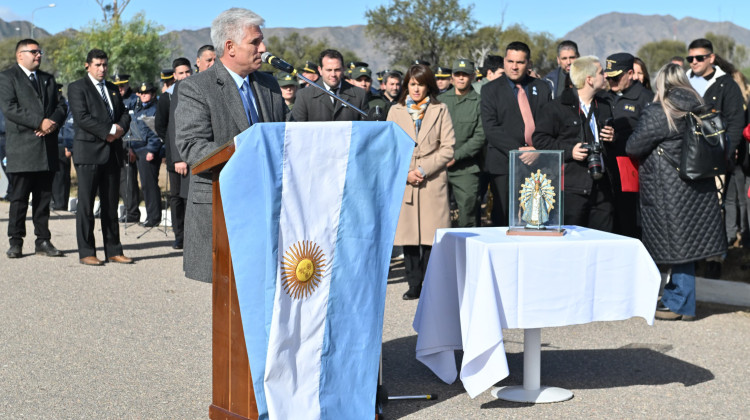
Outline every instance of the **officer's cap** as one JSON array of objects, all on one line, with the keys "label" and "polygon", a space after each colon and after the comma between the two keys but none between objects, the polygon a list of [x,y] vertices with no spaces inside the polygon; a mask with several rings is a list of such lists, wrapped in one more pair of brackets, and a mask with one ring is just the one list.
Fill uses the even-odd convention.
[{"label": "officer's cap", "polygon": [[366,66],[360,66],[353,69],[352,68],[351,78],[355,80],[359,78],[359,77],[366,76],[371,79],[372,79],[372,71]]},{"label": "officer's cap", "polygon": [[278,72],[276,77],[279,85],[281,87],[293,85],[298,85],[296,77],[286,72]]},{"label": "officer's cap", "polygon": [[451,69],[447,67],[442,66],[438,66],[435,71],[435,77],[439,79],[448,78],[450,78],[452,73]]},{"label": "officer's cap", "polygon": [[131,75],[127,74],[116,73],[111,77],[113,84],[117,85],[121,85],[127,83],[128,83],[130,76]]},{"label": "officer's cap", "polygon": [[622,73],[627,71],[633,69],[634,60],[634,56],[628,53],[623,52],[610,55],[606,60],[605,76],[609,78],[618,76]]},{"label": "officer's cap", "polygon": [[467,59],[458,59],[453,62],[452,73],[464,73],[470,75],[475,74],[475,69],[474,62]]},{"label": "officer's cap", "polygon": [[146,93],[153,92],[157,91],[155,85],[151,82],[145,81],[141,83],[137,89],[138,93]]},{"label": "officer's cap", "polygon": [[314,62],[310,61],[306,61],[305,63],[299,71],[302,72],[313,73],[317,74],[318,72],[317,67],[318,67]]},{"label": "officer's cap", "polygon": [[174,78],[174,70],[170,68],[166,68],[161,70],[160,77],[161,80],[164,81],[170,80]]}]

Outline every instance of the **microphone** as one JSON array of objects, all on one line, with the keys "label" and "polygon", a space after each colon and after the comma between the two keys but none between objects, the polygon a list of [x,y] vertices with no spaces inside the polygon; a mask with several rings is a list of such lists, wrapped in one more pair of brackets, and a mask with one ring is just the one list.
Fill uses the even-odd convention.
[{"label": "microphone", "polygon": [[280,70],[291,74],[295,74],[295,70],[293,66],[281,59],[268,52],[264,52],[261,56],[262,61],[271,65],[276,68]]}]

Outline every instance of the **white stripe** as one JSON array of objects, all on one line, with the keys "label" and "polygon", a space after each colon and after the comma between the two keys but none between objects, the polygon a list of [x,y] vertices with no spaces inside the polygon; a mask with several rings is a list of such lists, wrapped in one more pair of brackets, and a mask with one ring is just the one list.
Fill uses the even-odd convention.
[{"label": "white stripe", "polygon": [[278,254],[280,261],[288,249],[302,240],[312,240],[324,253],[326,271],[321,282],[308,298],[292,299],[281,285],[281,272],[277,270],[277,280],[265,375],[265,389],[270,419],[320,419],[319,387],[320,381],[320,363],[329,293],[331,266],[333,260],[351,136],[351,123],[286,123]]}]

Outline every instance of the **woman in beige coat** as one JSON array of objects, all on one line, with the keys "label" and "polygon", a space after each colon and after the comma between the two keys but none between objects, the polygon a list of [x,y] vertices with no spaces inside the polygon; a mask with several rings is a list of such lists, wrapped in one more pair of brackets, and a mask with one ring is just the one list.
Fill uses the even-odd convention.
[{"label": "woman in beige coat", "polygon": [[392,106],[388,114],[388,121],[392,121],[399,125],[416,143],[407,177],[407,183],[396,232],[395,245],[402,245],[404,249],[405,268],[409,289],[403,296],[404,300],[418,299],[436,229],[450,227],[447,171],[446,164],[453,159],[454,130],[446,105],[440,103],[436,98],[438,90],[433,72],[427,66],[418,64],[410,67],[404,78],[398,103]]}]

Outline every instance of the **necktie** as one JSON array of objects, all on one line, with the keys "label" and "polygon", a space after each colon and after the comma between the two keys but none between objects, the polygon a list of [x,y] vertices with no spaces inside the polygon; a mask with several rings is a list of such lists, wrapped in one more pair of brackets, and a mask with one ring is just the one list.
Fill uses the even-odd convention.
[{"label": "necktie", "polygon": [[518,90],[517,97],[518,103],[522,116],[525,128],[524,133],[525,141],[527,145],[532,146],[532,136],[535,129],[535,124],[526,93],[522,85],[516,84]]},{"label": "necktie", "polygon": [[245,80],[240,91],[241,96],[248,120],[251,125],[259,121],[259,118],[253,104],[254,102],[254,97],[251,89],[247,80]]},{"label": "necktie", "polygon": [[108,101],[104,82],[100,82],[99,84],[100,90],[101,95],[109,115],[111,121],[114,121],[114,116],[113,111],[110,106]]},{"label": "necktie", "polygon": [[31,82],[38,96],[41,96],[41,92],[39,84],[37,79],[35,75],[35,73],[31,73],[29,76]]}]

